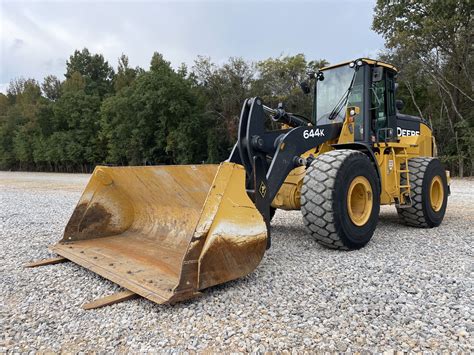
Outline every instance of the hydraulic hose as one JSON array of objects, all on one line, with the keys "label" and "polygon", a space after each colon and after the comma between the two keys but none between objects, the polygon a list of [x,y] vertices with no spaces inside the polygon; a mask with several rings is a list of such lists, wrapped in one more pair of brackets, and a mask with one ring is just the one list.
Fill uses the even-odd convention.
[{"label": "hydraulic hose", "polygon": [[273,109],[267,106],[263,105],[265,111],[271,114],[272,120],[276,122],[280,122],[288,125],[292,127],[306,126],[310,125],[310,122],[301,117],[292,114],[287,112],[281,108]]}]

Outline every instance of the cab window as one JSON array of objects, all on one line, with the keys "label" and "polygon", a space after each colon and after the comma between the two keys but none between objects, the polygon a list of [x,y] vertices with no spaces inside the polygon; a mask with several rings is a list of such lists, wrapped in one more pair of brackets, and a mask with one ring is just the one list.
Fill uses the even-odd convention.
[{"label": "cab window", "polygon": [[371,92],[372,100],[372,105],[371,105],[373,128],[375,134],[379,133],[379,129],[387,128],[387,122],[385,92],[385,80],[381,80],[373,83]]}]

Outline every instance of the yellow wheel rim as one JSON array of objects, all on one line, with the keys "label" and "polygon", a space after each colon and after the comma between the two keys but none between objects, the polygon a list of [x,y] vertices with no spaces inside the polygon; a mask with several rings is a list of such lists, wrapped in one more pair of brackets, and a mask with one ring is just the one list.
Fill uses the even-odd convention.
[{"label": "yellow wheel rim", "polygon": [[438,212],[441,208],[443,204],[444,198],[444,189],[441,177],[438,175],[439,176],[435,176],[431,182],[430,187],[430,202],[432,209],[436,212]]},{"label": "yellow wheel rim", "polygon": [[373,197],[372,190],[371,186],[369,182],[365,177],[361,176],[356,176],[352,181],[350,185],[348,190],[347,203],[347,207],[350,219],[354,224],[358,226],[362,226],[366,224],[370,217],[372,211],[373,203]]}]

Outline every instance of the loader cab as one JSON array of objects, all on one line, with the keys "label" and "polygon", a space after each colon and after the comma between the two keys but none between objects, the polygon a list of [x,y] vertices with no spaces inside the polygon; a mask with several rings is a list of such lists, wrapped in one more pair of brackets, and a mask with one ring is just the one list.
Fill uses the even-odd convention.
[{"label": "loader cab", "polygon": [[354,142],[368,143],[397,141],[397,125],[395,95],[395,84],[396,68],[388,64],[368,59],[359,59],[354,61],[323,68],[318,74],[314,91],[313,121],[318,125],[342,123],[346,118],[347,107],[357,107],[359,112],[353,117],[354,123]]}]

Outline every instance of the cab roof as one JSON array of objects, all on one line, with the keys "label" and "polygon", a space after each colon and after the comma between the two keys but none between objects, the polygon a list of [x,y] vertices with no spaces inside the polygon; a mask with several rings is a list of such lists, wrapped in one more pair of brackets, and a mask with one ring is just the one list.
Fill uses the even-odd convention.
[{"label": "cab roof", "polygon": [[390,64],[372,59],[366,58],[359,58],[357,59],[352,61],[348,61],[332,65],[327,66],[320,69],[322,71],[329,69],[335,68],[340,66],[347,65],[353,62],[360,60],[366,63],[366,64],[373,65],[382,66],[398,72],[397,68],[394,66]]}]

